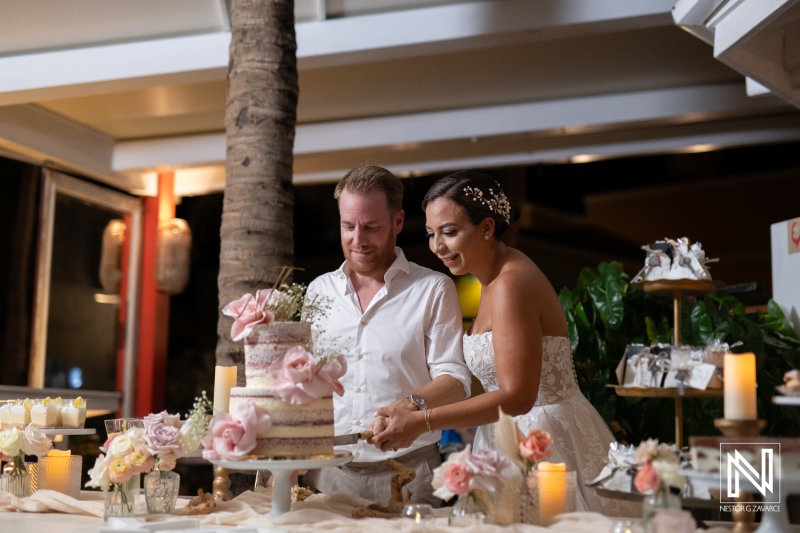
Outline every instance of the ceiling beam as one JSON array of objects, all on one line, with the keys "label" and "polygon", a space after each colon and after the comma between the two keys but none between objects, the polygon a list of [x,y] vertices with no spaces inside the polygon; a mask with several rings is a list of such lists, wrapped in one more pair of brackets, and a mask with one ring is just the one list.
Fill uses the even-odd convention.
[{"label": "ceiling beam", "polygon": [[229,33],[216,33],[62,50],[0,58],[0,106],[139,89],[156,86],[200,82],[224,78],[227,73]]},{"label": "ceiling beam", "polygon": [[115,172],[111,166],[114,147],[114,139],[97,131],[74,122],[59,115],[34,105],[0,107],[0,149],[9,154],[18,154],[24,160],[55,167],[94,178],[114,186],[129,190],[140,186],[135,176],[131,178]]},{"label": "ceiling beam", "polygon": [[[633,124],[691,122],[724,116],[739,116],[775,112],[790,108],[777,98],[749,99],[742,84],[736,83],[637,92],[410,114],[297,125],[294,154],[299,155],[387,146],[401,149],[406,145],[421,143],[525,133],[546,133],[566,135],[601,129],[629,127]],[[121,142],[115,147],[112,168],[119,172],[141,169],[151,169],[160,165],[183,166],[223,162],[225,158],[225,135],[221,132],[213,134]]]},{"label": "ceiling beam", "polygon": [[[554,38],[587,33],[670,25],[671,0],[650,0],[646,2],[632,2],[628,0],[537,0],[504,0],[475,2],[390,12],[297,24],[298,62],[300,70],[478,48],[523,40]],[[0,106],[116,92],[173,84],[183,84],[224,79],[228,64],[229,31],[25,54],[0,58]]]}]

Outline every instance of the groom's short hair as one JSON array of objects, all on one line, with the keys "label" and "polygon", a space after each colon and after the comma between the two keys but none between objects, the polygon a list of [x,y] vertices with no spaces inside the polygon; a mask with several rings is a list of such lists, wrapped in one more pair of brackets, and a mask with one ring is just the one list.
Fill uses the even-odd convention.
[{"label": "groom's short hair", "polygon": [[386,195],[388,206],[391,211],[396,212],[402,210],[403,186],[401,180],[388,170],[382,167],[374,165],[362,164],[350,170],[337,184],[334,193],[334,198],[338,201],[343,191],[347,190],[352,193],[368,193],[377,189],[383,190]]}]

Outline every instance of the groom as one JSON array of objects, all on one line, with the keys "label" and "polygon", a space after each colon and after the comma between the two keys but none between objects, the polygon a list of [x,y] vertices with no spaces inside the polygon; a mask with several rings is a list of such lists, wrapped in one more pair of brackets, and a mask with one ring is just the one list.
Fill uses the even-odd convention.
[{"label": "groom", "polygon": [[[461,345],[461,314],[454,283],[446,276],[408,261],[395,241],[405,222],[402,207],[403,185],[399,179],[381,166],[363,165],[351,170],[337,185],[334,195],[339,204],[341,241],[345,260],[338,270],[317,277],[307,291],[331,299],[332,307],[326,316],[315,321],[322,345],[336,346],[347,358],[348,370],[343,380],[344,396],[334,396],[335,430],[337,435],[356,433],[370,427],[376,434],[385,429],[383,419],[372,420],[376,411],[381,406],[401,407],[409,410],[428,409],[462,400],[470,395],[470,374],[464,362]],[[382,463],[391,457],[416,471],[416,478],[408,487],[415,502],[437,505],[441,502],[431,492],[432,471],[442,463],[438,448],[440,431],[421,435],[411,446],[400,451],[379,451],[380,443],[374,439],[341,448],[352,452],[354,461],[345,466],[309,472],[305,480],[324,493],[344,492],[386,505],[389,500],[392,471]]]}]

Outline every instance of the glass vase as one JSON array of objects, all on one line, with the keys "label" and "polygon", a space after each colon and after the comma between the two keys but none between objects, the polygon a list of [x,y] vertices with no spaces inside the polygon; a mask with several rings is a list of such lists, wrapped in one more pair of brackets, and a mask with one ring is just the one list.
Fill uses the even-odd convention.
[{"label": "glass vase", "polygon": [[15,474],[7,473],[0,475],[0,492],[6,492],[20,498],[30,495],[30,474],[26,473],[19,473]]},{"label": "glass vase", "polygon": [[132,490],[132,483],[130,480],[123,483],[111,483],[108,489],[104,490],[104,521],[108,521],[108,517],[131,517],[135,515],[135,511],[134,496]]},{"label": "glass vase", "polygon": [[477,491],[473,491],[465,495],[459,496],[450,514],[448,522],[450,526],[463,527],[468,527],[480,524],[492,524],[492,518],[481,494]]},{"label": "glass vase", "polygon": [[647,495],[643,501],[643,520],[646,527],[655,515],[657,510],[662,509],[672,509],[681,510],[681,500],[679,496],[671,493],[666,484],[662,484],[653,494]]},{"label": "glass vase", "polygon": [[180,480],[180,475],[172,471],[162,470],[156,470],[144,476],[144,486],[145,500],[148,513],[153,514],[172,514],[175,508],[176,503],[179,490]]}]

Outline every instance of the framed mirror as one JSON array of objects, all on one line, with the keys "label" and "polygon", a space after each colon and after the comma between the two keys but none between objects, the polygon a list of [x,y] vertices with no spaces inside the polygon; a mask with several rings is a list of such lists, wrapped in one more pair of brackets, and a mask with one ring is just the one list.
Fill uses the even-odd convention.
[{"label": "framed mirror", "polygon": [[133,416],[135,401],[138,321],[139,271],[141,248],[142,204],[138,198],[78,179],[50,169],[45,169],[42,194],[41,229],[38,245],[37,277],[28,386],[39,389],[75,389],[75,397],[81,391],[122,391],[122,416]]}]

